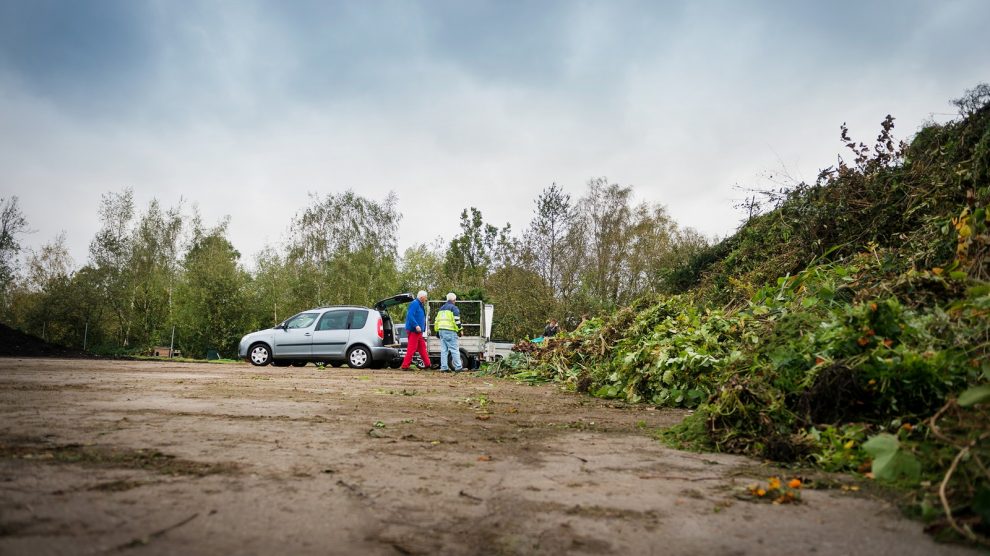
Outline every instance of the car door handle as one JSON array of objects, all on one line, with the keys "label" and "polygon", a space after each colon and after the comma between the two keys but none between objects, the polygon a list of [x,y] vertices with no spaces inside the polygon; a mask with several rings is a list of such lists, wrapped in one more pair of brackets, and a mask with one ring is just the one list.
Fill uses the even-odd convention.
[{"label": "car door handle", "polygon": [[311,336],[311,333],[306,333],[303,335],[307,336]]}]

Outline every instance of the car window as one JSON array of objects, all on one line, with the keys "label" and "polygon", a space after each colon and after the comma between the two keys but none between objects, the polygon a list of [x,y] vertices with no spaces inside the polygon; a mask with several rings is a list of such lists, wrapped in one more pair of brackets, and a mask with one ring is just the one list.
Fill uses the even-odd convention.
[{"label": "car window", "polygon": [[353,330],[358,330],[363,329],[367,321],[368,317],[368,311],[364,310],[356,310],[351,312],[352,316],[351,323],[349,328]]},{"label": "car window", "polygon": [[297,315],[286,322],[286,329],[301,329],[310,327],[319,315],[316,313],[304,313]]},{"label": "car window", "polygon": [[334,311],[329,311],[323,315],[317,327],[317,331],[334,330],[343,330],[347,328],[348,311],[344,310],[338,310]]}]

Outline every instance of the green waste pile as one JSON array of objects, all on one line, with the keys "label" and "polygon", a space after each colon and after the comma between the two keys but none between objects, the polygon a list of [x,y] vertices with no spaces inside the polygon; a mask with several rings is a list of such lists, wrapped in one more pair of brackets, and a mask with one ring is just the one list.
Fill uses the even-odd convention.
[{"label": "green waste pile", "polygon": [[889,116],[873,150],[842,137],[855,154],[855,163],[824,171],[815,185],[801,185],[778,197],[774,209],[750,221],[734,236],[687,262],[672,277],[681,290],[643,299],[608,316],[587,321],[577,330],[529,348],[530,372],[592,395],[671,407],[696,408],[693,414],[666,435],[673,441],[781,461],[810,463],[826,470],[858,472],[913,489],[913,507],[939,531],[986,543],[990,524],[990,246],[990,87],[980,86],[958,102],[965,111],[961,120],[923,128],[910,145],[893,145]]}]

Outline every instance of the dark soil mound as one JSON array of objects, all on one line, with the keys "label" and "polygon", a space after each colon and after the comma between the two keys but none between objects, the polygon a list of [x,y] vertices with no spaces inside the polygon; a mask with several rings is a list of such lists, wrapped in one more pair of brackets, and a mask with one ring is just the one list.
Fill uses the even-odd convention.
[{"label": "dark soil mound", "polygon": [[93,355],[77,349],[60,346],[49,343],[35,336],[27,334],[0,323],[0,356],[17,357],[53,357],[86,358],[94,357]]}]

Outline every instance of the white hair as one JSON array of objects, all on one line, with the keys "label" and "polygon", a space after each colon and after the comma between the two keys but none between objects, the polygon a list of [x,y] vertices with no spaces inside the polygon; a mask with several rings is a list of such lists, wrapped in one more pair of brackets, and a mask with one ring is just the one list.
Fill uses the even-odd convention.
[{"label": "white hair", "polygon": [[457,297],[455,293],[451,292],[452,293],[448,293],[446,297],[447,301],[455,301]]},{"label": "white hair", "polygon": [[420,290],[417,295],[417,298],[424,298],[428,296],[428,293],[424,290]]}]

